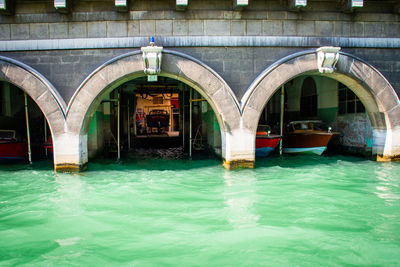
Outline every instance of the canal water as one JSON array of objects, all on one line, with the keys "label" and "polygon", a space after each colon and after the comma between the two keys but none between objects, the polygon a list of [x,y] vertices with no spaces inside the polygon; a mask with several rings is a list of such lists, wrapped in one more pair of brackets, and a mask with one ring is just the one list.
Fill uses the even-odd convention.
[{"label": "canal water", "polygon": [[256,168],[231,171],[224,170],[219,159],[205,159],[193,160],[131,159],[119,162],[111,161],[100,161],[89,164],[89,171],[79,174],[55,174],[50,163],[35,163],[32,167],[23,165],[0,166],[0,266],[362,266],[400,266],[400,163],[381,163],[358,158],[340,156],[324,157],[302,156],[274,157],[257,161]]}]

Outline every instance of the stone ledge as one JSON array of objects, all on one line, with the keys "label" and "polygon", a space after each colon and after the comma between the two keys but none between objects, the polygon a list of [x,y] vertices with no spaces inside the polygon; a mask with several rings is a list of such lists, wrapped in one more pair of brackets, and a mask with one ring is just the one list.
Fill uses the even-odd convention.
[{"label": "stone ledge", "polygon": [[[156,36],[157,45],[168,47],[270,47],[313,47],[311,48],[319,47],[323,43],[344,48],[400,48],[400,38],[374,38],[320,37],[278,36]],[[5,40],[0,42],[0,51],[28,51],[51,50],[85,49],[126,48],[137,48],[148,45],[149,36],[137,37],[103,38],[84,38],[62,39],[21,40]]]}]

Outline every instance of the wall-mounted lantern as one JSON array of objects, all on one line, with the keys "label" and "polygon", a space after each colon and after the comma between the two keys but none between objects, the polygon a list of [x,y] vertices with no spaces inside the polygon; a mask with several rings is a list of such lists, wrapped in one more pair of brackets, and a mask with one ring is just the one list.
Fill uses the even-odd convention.
[{"label": "wall-mounted lantern", "polygon": [[58,12],[63,13],[69,13],[70,11],[70,0],[54,0],[54,6]]},{"label": "wall-mounted lantern", "polygon": [[293,10],[297,11],[295,10],[301,10],[299,9],[303,8],[307,6],[307,0],[289,0],[288,3],[289,5],[289,9]]},{"label": "wall-mounted lantern", "polygon": [[248,6],[249,2],[249,0],[233,0],[233,6],[234,10],[241,10]]},{"label": "wall-mounted lantern", "polygon": [[317,52],[317,59],[318,69],[320,73],[331,73],[335,71],[336,69],[335,67],[340,55],[339,52],[341,48],[339,47],[321,47],[316,50]]},{"label": "wall-mounted lantern", "polygon": [[143,59],[144,73],[147,74],[148,80],[149,82],[153,82],[158,80],[157,74],[158,75],[161,71],[162,53],[163,47],[155,46],[154,45],[154,37],[151,37],[150,45],[145,47],[141,47],[142,55]]},{"label": "wall-mounted lantern", "polygon": [[345,0],[344,5],[344,12],[353,12],[355,8],[359,8],[363,7],[363,0]]},{"label": "wall-mounted lantern", "polygon": [[129,1],[127,0],[115,0],[115,7],[117,11],[122,12],[127,12],[129,9]]},{"label": "wall-mounted lantern", "polygon": [[188,5],[188,0],[176,0],[176,10],[181,11],[187,10],[186,9]]},{"label": "wall-mounted lantern", "polygon": [[0,0],[0,13],[6,15],[13,15],[15,11],[15,1],[13,0]]}]

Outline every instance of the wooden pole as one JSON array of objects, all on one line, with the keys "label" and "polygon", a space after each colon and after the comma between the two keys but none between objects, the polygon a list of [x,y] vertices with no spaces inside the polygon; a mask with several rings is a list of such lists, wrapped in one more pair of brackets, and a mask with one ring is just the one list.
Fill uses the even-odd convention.
[{"label": "wooden pole", "polygon": [[280,134],[282,138],[281,137],[279,148],[280,155],[282,155],[283,146],[282,145],[283,133],[283,129],[284,111],[284,84],[282,84],[281,89],[281,104],[280,121]]},{"label": "wooden pole", "polygon": [[[48,138],[47,135],[47,122],[45,116],[44,117],[44,143],[46,143]],[[45,155],[47,159],[48,156],[48,152],[46,147],[45,149]]]},{"label": "wooden pole", "polygon": [[28,159],[30,164],[32,164],[31,146],[30,133],[29,123],[28,106],[28,102],[27,95],[24,91],[25,112],[26,123],[27,137],[28,155]]},{"label": "wooden pole", "polygon": [[120,93],[118,90],[117,110],[117,149],[118,157],[117,155],[118,161],[120,158]]},{"label": "wooden pole", "polygon": [[183,115],[182,113],[183,119],[182,127],[183,137],[182,135],[183,139],[183,149],[185,149],[185,91],[186,87],[183,86],[182,93],[183,94],[182,99],[182,109]]},{"label": "wooden pole", "polygon": [[128,131],[128,147],[129,151],[131,147],[131,143],[130,136],[131,138],[130,134],[131,136],[130,127],[130,102],[128,97],[127,102],[127,115]]},{"label": "wooden pole", "polygon": [[190,86],[189,105],[189,121],[190,119],[189,126],[189,156],[192,157],[192,124],[192,96],[193,90]]}]

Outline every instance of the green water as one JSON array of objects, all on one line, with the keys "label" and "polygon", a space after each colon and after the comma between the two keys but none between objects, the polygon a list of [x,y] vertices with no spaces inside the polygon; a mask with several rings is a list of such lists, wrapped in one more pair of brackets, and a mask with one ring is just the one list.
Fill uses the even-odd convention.
[{"label": "green water", "polygon": [[78,175],[53,173],[49,163],[36,163],[31,167],[20,165],[0,166],[0,266],[260,266],[400,266],[400,163],[381,163],[349,157],[299,157],[271,158],[258,161],[255,170],[224,171],[219,160],[209,159],[192,161],[188,160],[164,160],[150,159],[116,163],[111,161],[105,161],[89,164],[89,171]]}]

